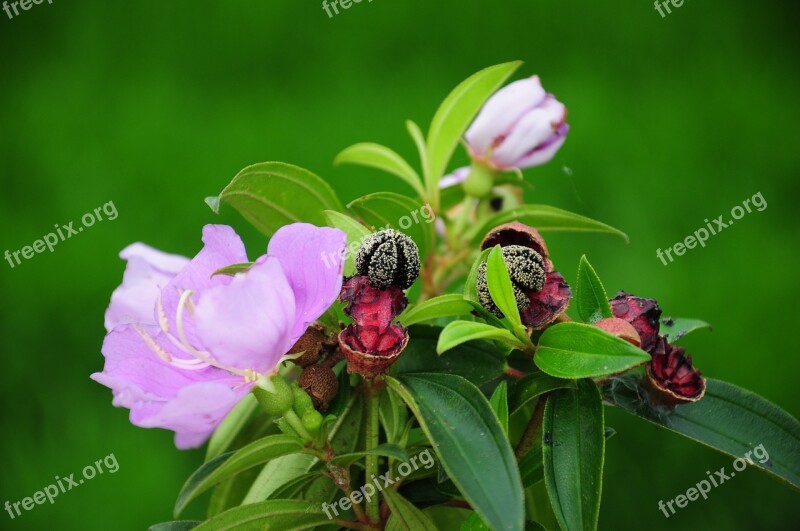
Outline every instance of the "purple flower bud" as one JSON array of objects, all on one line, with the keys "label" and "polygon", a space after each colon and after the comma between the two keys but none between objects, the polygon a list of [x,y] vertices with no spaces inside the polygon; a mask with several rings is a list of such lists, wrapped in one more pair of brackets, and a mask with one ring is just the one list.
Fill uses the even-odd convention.
[{"label": "purple flower bud", "polygon": [[496,92],[486,103],[465,135],[473,159],[500,170],[515,168],[526,168],[543,164],[551,160],[566,139],[569,127],[566,123],[567,108],[543,88],[537,75],[511,84]]}]

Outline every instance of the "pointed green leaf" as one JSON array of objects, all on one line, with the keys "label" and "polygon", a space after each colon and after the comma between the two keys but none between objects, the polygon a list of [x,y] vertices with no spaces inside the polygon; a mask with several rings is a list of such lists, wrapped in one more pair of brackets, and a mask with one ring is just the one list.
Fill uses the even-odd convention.
[{"label": "pointed green leaf", "polygon": [[569,379],[598,377],[621,372],[646,362],[650,359],[650,355],[619,337],[613,336],[595,327],[580,323],[569,322],[558,324],[547,329],[540,338],[534,360],[541,371],[556,377]]},{"label": "pointed green leaf", "polygon": [[707,329],[711,330],[712,326],[708,323],[701,320],[693,319],[666,317],[661,319],[661,324],[660,331],[662,335],[665,335],[670,343],[676,343],[685,336],[694,331],[701,329]]},{"label": "pointed green leaf", "polygon": [[[642,374],[611,380],[604,390],[607,399],[630,413],[685,436],[733,457],[746,459],[748,451],[752,462],[747,465],[757,467],[800,490],[800,422],[784,410],[760,396],[724,381],[708,379],[705,396],[696,402],[678,406],[671,410],[651,406],[646,399],[647,395],[642,388]],[[754,455],[753,449],[760,446],[758,455]]]},{"label": "pointed green leaf", "polygon": [[253,393],[248,393],[231,411],[223,420],[212,435],[209,441],[206,454],[205,462],[223,453],[229,449],[236,438],[258,409],[258,404]]},{"label": "pointed green leaf", "polygon": [[533,485],[542,479],[544,475],[542,448],[540,444],[535,444],[523,457],[519,462],[519,466],[523,487],[527,488]]},{"label": "pointed green leaf", "polygon": [[521,321],[518,308],[511,281],[504,258],[502,248],[498,245],[493,248],[487,257],[486,268],[486,278],[488,287],[492,300],[497,306],[513,327],[517,327],[521,325]]},{"label": "pointed green leaf", "polygon": [[512,384],[509,393],[509,407],[512,415],[533,399],[543,394],[556,389],[565,388],[575,388],[575,380],[557,378],[542,372],[538,371],[526,375]]},{"label": "pointed green leaf", "polygon": [[385,499],[391,511],[391,515],[386,526],[386,531],[438,531],[428,516],[393,489],[387,489],[382,491]]},{"label": "pointed green leaf", "polygon": [[579,317],[583,322],[591,324],[596,322],[604,318],[609,318],[613,317],[611,309],[605,289],[599,277],[584,254],[580,260],[578,271],[575,300]]},{"label": "pointed green leaf", "polygon": [[524,348],[525,345],[510,332],[503,328],[497,328],[488,324],[470,321],[455,321],[448,324],[443,330],[439,338],[437,346],[437,352],[441,354],[457,346],[470,341],[481,339],[488,339],[502,342],[516,348]]},{"label": "pointed green leaf", "polygon": [[399,375],[397,379],[387,377],[387,384],[398,393],[413,411],[423,430],[432,443],[448,475],[465,498],[494,530],[519,531],[523,529],[524,514],[522,484],[513,451],[491,406],[479,389],[461,377],[449,374],[419,373]]},{"label": "pointed green leaf", "polygon": [[478,225],[469,233],[471,242],[476,245],[493,227],[513,221],[517,221],[536,228],[539,232],[574,232],[605,233],[617,235],[623,238],[627,244],[628,236],[623,232],[606,224],[596,221],[584,216],[546,205],[525,205],[499,213],[485,221],[482,225]]},{"label": "pointed green leaf", "polygon": [[189,531],[197,527],[202,522],[198,521],[173,521],[153,525],[148,528],[148,531]]},{"label": "pointed green leaf", "polygon": [[361,458],[370,455],[374,455],[388,457],[402,461],[407,461],[409,457],[406,451],[396,444],[382,444],[370,450],[361,451],[338,455],[331,460],[332,463],[344,467],[352,464]]},{"label": "pointed green leaf", "polygon": [[399,178],[411,186],[420,197],[425,197],[425,192],[422,181],[416,171],[411,167],[407,161],[394,151],[382,145],[374,143],[360,143],[349,147],[338,154],[334,161],[335,165],[350,163],[375,168],[391,174]]},{"label": "pointed green leaf", "polygon": [[204,464],[190,476],[182,488],[175,505],[174,513],[177,517],[189,502],[203,492],[226,479],[252,467],[262,464],[276,457],[302,451],[305,445],[303,441],[296,437],[281,434],[268,436],[254,442],[237,451],[220,455]]},{"label": "pointed green leaf", "polygon": [[491,95],[500,88],[503,84],[519,67],[523,63],[516,61],[489,67],[474,74],[457,86],[442,103],[433,118],[427,139],[429,159],[429,175],[428,190],[438,186],[439,179],[443,176],[447,166],[461,138],[481,108]]},{"label": "pointed green leaf", "polygon": [[308,170],[288,164],[277,162],[266,162],[247,167],[240,171],[217,198],[209,198],[205,201],[217,212],[221,203],[229,204],[238,210],[242,216],[265,235],[270,236],[282,226],[296,222],[306,222],[321,226],[325,225],[324,210],[342,211],[343,207],[329,184]]},{"label": "pointed green leaf", "polygon": [[497,386],[490,399],[490,404],[498,418],[505,434],[508,435],[509,409],[507,391],[507,383],[503,381]]},{"label": "pointed green leaf", "polygon": [[284,486],[302,476],[306,475],[317,460],[313,455],[296,453],[277,457],[271,460],[263,467],[251,485],[242,502],[243,505],[268,500],[277,491]]},{"label": "pointed green leaf", "polygon": [[407,326],[444,317],[467,315],[472,312],[473,306],[459,294],[446,294],[425,301],[409,308],[398,317],[398,321],[405,326]]},{"label": "pointed green leaf", "polygon": [[555,391],[548,396],[543,422],[544,439],[543,444],[544,479],[554,512],[562,529],[591,531],[597,529],[600,505],[605,444],[602,401],[596,385],[590,380],[579,380],[576,389],[564,389]]},{"label": "pointed green leaf", "polygon": [[263,502],[241,506],[222,513],[196,527],[195,531],[229,531],[238,530],[243,531],[257,529],[273,529],[283,531],[297,531],[309,529],[328,524],[330,520],[323,511],[321,504],[311,501],[289,500],[268,500]]},{"label": "pointed green leaf", "polygon": [[387,389],[380,397],[379,415],[381,424],[383,426],[388,442],[396,444],[400,441],[408,421],[409,414],[407,408],[400,398],[391,389]]}]

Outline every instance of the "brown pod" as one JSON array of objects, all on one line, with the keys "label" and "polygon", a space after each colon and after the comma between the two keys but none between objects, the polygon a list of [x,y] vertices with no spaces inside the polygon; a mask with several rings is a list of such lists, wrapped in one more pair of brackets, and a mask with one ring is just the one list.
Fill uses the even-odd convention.
[{"label": "brown pod", "polygon": [[665,337],[660,336],[651,353],[652,359],[646,366],[647,379],[645,383],[650,392],[651,400],[655,403],[673,407],[679,405],[700,400],[704,395],[706,388],[706,381],[701,377],[701,373],[693,367],[691,357],[685,354],[685,349],[673,346],[668,343]]},{"label": "brown pod", "polygon": [[324,342],[326,337],[322,328],[316,325],[311,325],[297,341],[287,354],[297,354],[303,352],[303,355],[291,361],[301,367],[307,367],[315,364],[319,361]]},{"label": "brown pod", "polygon": [[489,232],[484,239],[481,245],[481,251],[499,245],[502,247],[513,245],[520,245],[534,250],[547,261],[549,257],[548,250],[544,239],[538,231],[533,228],[516,221],[497,226]]},{"label": "brown pod", "polygon": [[327,410],[331,402],[338,393],[338,378],[331,368],[317,365],[314,365],[304,368],[298,380],[298,385],[309,394],[313,401],[315,408],[323,412]]},{"label": "brown pod", "polygon": [[365,327],[358,325],[350,325],[339,334],[340,347],[346,358],[349,373],[356,373],[365,378],[370,379],[386,372],[389,368],[399,357],[408,344],[409,338],[408,332],[402,325],[391,325],[382,331],[374,327]]},{"label": "brown pod", "polygon": [[617,337],[619,337],[627,341],[638,348],[641,348],[641,339],[638,333],[632,324],[623,319],[617,318],[604,318],[593,324],[595,326]]}]

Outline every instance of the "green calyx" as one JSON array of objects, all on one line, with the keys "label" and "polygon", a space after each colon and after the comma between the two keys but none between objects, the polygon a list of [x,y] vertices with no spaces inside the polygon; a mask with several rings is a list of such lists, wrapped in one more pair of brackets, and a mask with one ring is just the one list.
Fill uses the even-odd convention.
[{"label": "green calyx", "polygon": [[483,198],[487,196],[491,193],[495,181],[496,171],[488,167],[475,162],[471,168],[470,172],[463,184],[464,191],[468,195],[477,198]]},{"label": "green calyx", "polygon": [[253,388],[253,393],[264,411],[269,415],[274,416],[282,416],[292,408],[295,398],[292,388],[281,375],[277,375],[261,378]]}]

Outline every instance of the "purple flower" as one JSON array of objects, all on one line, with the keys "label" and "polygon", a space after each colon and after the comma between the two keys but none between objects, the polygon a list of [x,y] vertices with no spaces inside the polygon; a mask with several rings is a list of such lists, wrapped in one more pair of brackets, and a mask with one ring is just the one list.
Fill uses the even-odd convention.
[{"label": "purple flower", "polygon": [[176,447],[183,449],[201,445],[238,401],[246,395],[260,377],[274,373],[279,362],[309,326],[336,300],[341,288],[343,263],[328,268],[319,255],[342,257],[347,236],[339,230],[298,223],[282,227],[270,241],[266,255],[260,257],[248,271],[231,276],[212,274],[223,267],[248,261],[243,244],[231,227],[207,224],[203,231],[204,248],[192,260],[163,253],[142,244],[133,244],[120,253],[128,262],[122,285],[114,292],[104,320],[108,331],[102,349],[105,359],[104,371],[90,377],[113,390],[113,405],[130,409],[130,421],[140,427],[157,427],[174,430]]},{"label": "purple flower", "polygon": [[565,106],[544,90],[537,75],[510,84],[497,92],[486,103],[465,135],[473,159],[500,171],[515,168],[526,168],[543,164],[551,160],[566,139],[569,128],[566,122],[567,112]]}]

